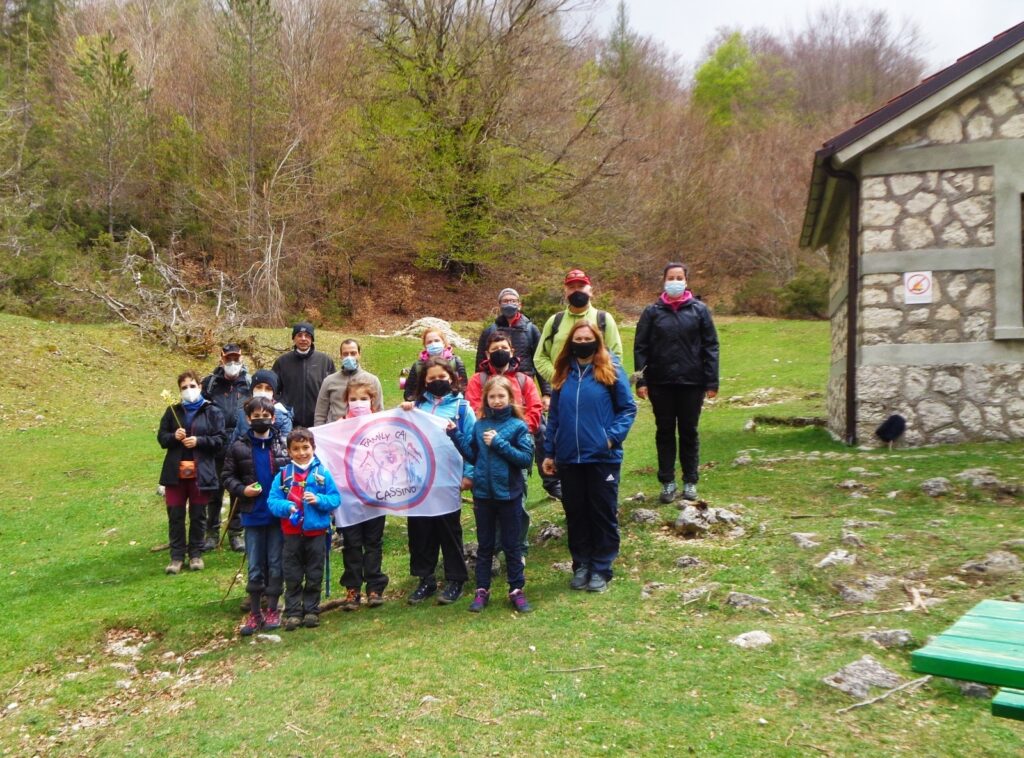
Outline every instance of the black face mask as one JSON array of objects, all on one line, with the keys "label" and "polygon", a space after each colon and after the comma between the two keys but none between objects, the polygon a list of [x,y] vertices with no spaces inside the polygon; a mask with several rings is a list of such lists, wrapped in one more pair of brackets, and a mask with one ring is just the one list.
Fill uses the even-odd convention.
[{"label": "black face mask", "polygon": [[433,394],[434,396],[439,398],[447,395],[452,391],[451,382],[447,380],[434,380],[426,383],[425,389]]},{"label": "black face mask", "polygon": [[273,422],[272,419],[264,419],[255,419],[251,420],[250,425],[253,431],[260,434],[264,433],[270,430]]},{"label": "black face mask", "polygon": [[508,320],[513,319],[519,311],[519,305],[509,304],[507,305],[501,305],[500,310],[503,316]]},{"label": "black face mask", "polygon": [[590,295],[585,292],[577,290],[570,294],[567,299],[570,305],[574,307],[579,308],[586,306],[590,300]]},{"label": "black face mask", "polygon": [[578,359],[586,359],[592,357],[597,352],[598,344],[596,340],[588,342],[570,342],[570,348],[571,354]]},{"label": "black face mask", "polygon": [[495,350],[489,354],[489,361],[492,366],[498,369],[502,369],[509,365],[512,356],[510,351],[504,350]]}]

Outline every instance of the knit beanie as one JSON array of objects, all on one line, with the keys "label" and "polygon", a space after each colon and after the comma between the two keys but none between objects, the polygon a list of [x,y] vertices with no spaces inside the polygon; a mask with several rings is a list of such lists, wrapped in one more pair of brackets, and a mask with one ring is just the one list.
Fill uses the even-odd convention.
[{"label": "knit beanie", "polygon": [[276,396],[279,385],[278,375],[273,370],[267,369],[259,369],[253,374],[251,382],[252,386],[262,383],[269,384]]},{"label": "knit beanie", "polygon": [[314,339],[314,328],[312,324],[304,321],[295,324],[292,328],[292,339],[299,333],[304,332],[310,335],[311,339]]},{"label": "knit beanie", "polygon": [[513,288],[508,287],[503,289],[499,292],[498,299],[499,304],[506,295],[510,295],[514,296],[517,300],[521,300],[519,293]]}]

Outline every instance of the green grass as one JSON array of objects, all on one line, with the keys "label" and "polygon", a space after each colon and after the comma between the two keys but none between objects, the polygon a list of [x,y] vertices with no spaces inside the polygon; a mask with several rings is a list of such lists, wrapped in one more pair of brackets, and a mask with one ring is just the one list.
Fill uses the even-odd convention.
[{"label": "green grass", "polygon": [[[854,636],[867,628],[907,627],[921,644],[983,597],[1005,597],[1017,582],[958,585],[942,579],[964,562],[1024,533],[1019,501],[965,490],[935,501],[919,493],[920,480],[985,464],[1005,478],[1020,477],[1019,444],[966,445],[918,450],[860,451],[839,446],[820,429],[763,428],[745,433],[742,424],[753,415],[823,414],[828,328],[820,323],[722,319],[722,394],[702,418],[702,496],[743,513],[746,536],[683,542],[659,527],[631,523],[632,503],[622,506],[622,551],[610,591],[600,596],[570,592],[554,562],[568,559],[564,542],[532,547],[526,575],[534,614],[518,618],[499,601],[477,617],[457,607],[407,607],[402,600],[411,589],[403,520],[389,519],[384,566],[392,580],[386,607],[352,614],[326,613],[321,628],[284,634],[281,644],[254,644],[237,638],[239,588],[219,603],[240,559],[233,553],[213,553],[203,573],[165,577],[166,556],[148,550],[166,539],[166,515],[154,492],[162,454],[155,441],[161,392],[189,362],[147,346],[120,327],[57,325],[0,315],[0,334],[10,356],[0,394],[0,587],[8,620],[0,630],[0,750],[4,754],[332,755],[354,750],[371,755],[503,754],[893,755],[1007,755],[1019,750],[1020,725],[991,717],[987,701],[966,699],[943,680],[850,713],[834,713],[853,701],[821,684],[820,679],[867,652],[909,677],[909,651],[882,651]],[[866,609],[885,610],[906,603],[900,580],[912,579],[946,600],[930,612],[828,617],[846,608],[831,583],[869,573],[891,575],[896,581]],[[652,413],[644,404],[626,446],[621,496],[643,491],[668,522],[677,509],[657,506]],[[399,400],[396,377],[418,350],[415,341],[364,337],[365,365],[382,377],[388,406]],[[817,570],[812,565],[839,542],[840,528],[849,517],[883,523],[860,531],[867,543],[855,568]],[[110,665],[128,661],[105,650],[107,638],[125,634],[150,635],[133,672]],[[768,597],[775,616],[725,607],[724,597],[732,589]],[[770,632],[776,643],[759,651],[740,651],[727,639],[754,628]],[[529,508],[535,524],[563,521],[558,505],[541,498],[534,480]],[[714,581],[721,585],[709,598],[684,606],[678,593]],[[748,409],[735,397],[771,387],[777,403]],[[798,551],[788,533],[817,531],[823,547]],[[851,477],[870,485],[867,499],[855,499],[834,484]],[[318,346],[336,355],[342,335],[318,331]],[[676,570],[674,560],[687,553],[705,562],[696,569]],[[287,345],[287,331],[259,332],[264,343]],[[732,466],[738,451],[752,449],[753,465]],[[641,600],[645,582],[665,584]],[[463,525],[472,540],[472,520],[467,508]],[[333,581],[341,575],[340,556],[334,556]],[[859,465],[875,476],[848,472]]]}]

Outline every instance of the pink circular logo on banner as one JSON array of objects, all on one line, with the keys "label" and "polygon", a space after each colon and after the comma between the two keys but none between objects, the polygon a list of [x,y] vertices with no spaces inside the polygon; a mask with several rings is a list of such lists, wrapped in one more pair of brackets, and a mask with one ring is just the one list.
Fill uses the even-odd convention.
[{"label": "pink circular logo on banner", "polygon": [[396,511],[406,510],[423,502],[433,483],[436,473],[436,463],[433,451],[425,436],[417,427],[405,420],[396,417],[377,420],[370,420],[353,433],[350,444],[355,453],[346,456],[346,477],[353,491],[363,503]]}]

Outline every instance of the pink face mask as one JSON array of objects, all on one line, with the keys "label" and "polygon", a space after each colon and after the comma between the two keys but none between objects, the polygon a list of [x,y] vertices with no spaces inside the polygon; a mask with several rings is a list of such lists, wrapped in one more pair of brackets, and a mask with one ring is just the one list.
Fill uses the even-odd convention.
[{"label": "pink face mask", "polygon": [[368,415],[371,413],[371,400],[353,400],[348,403],[348,410],[346,418],[350,418]]}]

